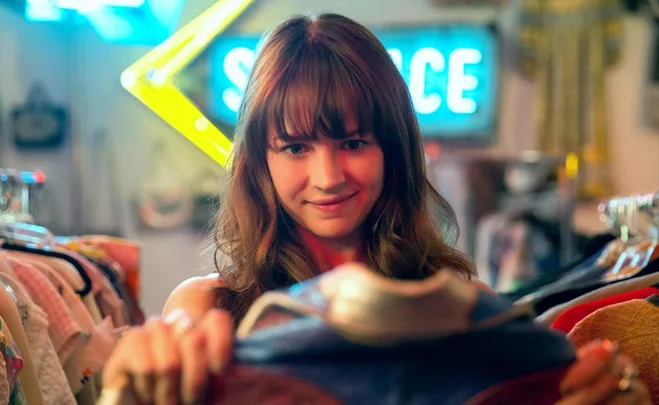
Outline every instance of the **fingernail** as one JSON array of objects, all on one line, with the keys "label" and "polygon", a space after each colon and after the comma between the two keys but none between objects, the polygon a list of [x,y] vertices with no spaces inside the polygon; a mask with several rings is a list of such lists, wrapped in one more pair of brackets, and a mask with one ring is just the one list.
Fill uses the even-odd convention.
[{"label": "fingernail", "polygon": [[165,323],[170,324],[172,324],[176,322],[181,318],[185,316],[184,312],[181,310],[176,310],[171,312],[163,319]]},{"label": "fingernail", "polygon": [[611,353],[617,353],[619,349],[619,347],[617,343],[610,340],[604,340],[602,343],[602,347],[606,348],[604,349]]},{"label": "fingernail", "polygon": [[174,311],[163,320],[173,328],[173,333],[175,337],[180,337],[188,330],[193,326],[193,321],[182,311]]}]

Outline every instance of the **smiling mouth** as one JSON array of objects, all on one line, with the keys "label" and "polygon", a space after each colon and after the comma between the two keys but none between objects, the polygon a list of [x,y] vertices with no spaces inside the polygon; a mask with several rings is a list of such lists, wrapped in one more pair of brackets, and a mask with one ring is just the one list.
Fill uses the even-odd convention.
[{"label": "smiling mouth", "polygon": [[329,199],[310,201],[307,203],[318,207],[327,207],[336,206],[349,200],[355,196],[358,192],[354,192],[354,193],[344,196],[337,197]]}]

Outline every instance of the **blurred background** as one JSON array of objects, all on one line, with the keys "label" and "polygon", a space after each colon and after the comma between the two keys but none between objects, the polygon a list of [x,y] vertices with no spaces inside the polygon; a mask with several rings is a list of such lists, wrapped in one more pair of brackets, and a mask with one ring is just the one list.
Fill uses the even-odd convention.
[{"label": "blurred background", "polygon": [[[462,231],[457,246],[475,257],[482,279],[504,293],[589,253],[587,244],[599,235],[622,231],[615,220],[631,211],[602,214],[597,205],[609,199],[656,192],[659,187],[659,74],[654,2],[607,0],[266,0],[246,2],[242,14],[217,36],[184,61],[180,72],[167,79],[197,108],[192,112],[180,107],[176,98],[149,94],[138,85],[161,80],[143,59],[151,50],[168,48],[162,42],[215,4],[212,0],[0,0],[0,161],[3,198],[14,200],[4,210],[25,213],[56,235],[107,234],[136,242],[139,247],[139,300],[147,315],[159,313],[170,291],[184,279],[213,271],[212,259],[204,249],[224,171],[212,149],[197,137],[210,127],[231,136],[244,84],[262,33],[291,14],[329,11],[347,15],[367,25],[380,37],[408,83],[425,139],[429,177],[454,206]],[[143,83],[128,74],[142,60]],[[215,13],[205,25],[223,24],[222,13]]]}]

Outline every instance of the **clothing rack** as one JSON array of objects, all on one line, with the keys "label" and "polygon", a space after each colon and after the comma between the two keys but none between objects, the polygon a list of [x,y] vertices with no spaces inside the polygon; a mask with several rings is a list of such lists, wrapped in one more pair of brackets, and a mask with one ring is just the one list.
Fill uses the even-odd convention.
[{"label": "clothing rack", "polygon": [[607,222],[610,228],[616,228],[620,230],[622,240],[627,241],[630,236],[630,229],[635,227],[638,214],[643,213],[650,219],[651,223],[647,231],[647,236],[653,240],[659,240],[659,192],[654,193],[640,194],[623,197],[614,197],[602,203],[597,207],[603,221]]},{"label": "clothing rack", "polygon": [[0,390],[0,402],[19,403],[33,405],[94,405],[102,388],[101,373],[121,333],[131,326],[144,323],[144,314],[139,305],[139,273],[140,269],[139,246],[136,242],[100,234],[75,234],[71,236],[56,234],[40,224],[39,212],[40,192],[46,182],[46,175],[40,170],[25,171],[0,168],[0,353],[6,360],[0,367],[0,380],[4,388]]},{"label": "clothing rack", "polygon": [[610,221],[618,222],[621,216],[636,212],[646,212],[656,221],[656,214],[655,210],[659,208],[659,192],[654,193],[641,194],[623,197],[618,197],[612,198],[602,203],[598,207],[598,212],[606,217]]},{"label": "clothing rack", "polygon": [[618,197],[612,198],[601,204],[600,205],[600,212],[604,211],[609,212],[620,207],[635,206],[639,208],[659,208],[659,192],[655,192],[657,193],[641,194],[623,197]]},{"label": "clothing rack", "polygon": [[3,215],[3,222],[8,222],[4,217],[9,216],[13,217],[19,222],[33,222],[34,215],[38,215],[38,205],[37,201],[38,193],[46,183],[46,176],[43,171],[37,170],[24,171],[12,169],[0,168],[0,211]]}]

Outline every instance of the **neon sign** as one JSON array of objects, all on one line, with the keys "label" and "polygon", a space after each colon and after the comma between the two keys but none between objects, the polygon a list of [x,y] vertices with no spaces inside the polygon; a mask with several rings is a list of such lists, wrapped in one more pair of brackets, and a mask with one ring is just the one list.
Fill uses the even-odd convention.
[{"label": "neon sign", "polygon": [[162,42],[172,34],[176,28],[185,0],[31,0],[26,0],[25,7],[25,16],[28,21],[54,22],[71,21],[78,23],[85,21],[106,41],[118,44],[156,45]]},{"label": "neon sign", "polygon": [[[398,30],[378,34],[407,83],[422,130],[426,136],[457,137],[466,135],[489,136],[494,132],[498,70],[498,49],[496,36],[488,27],[468,26],[450,26],[433,28]],[[256,59],[256,49],[260,37],[227,37],[219,38],[213,45],[210,54],[211,80],[208,100],[210,113],[216,119],[229,125],[235,124],[249,73]]]}]

